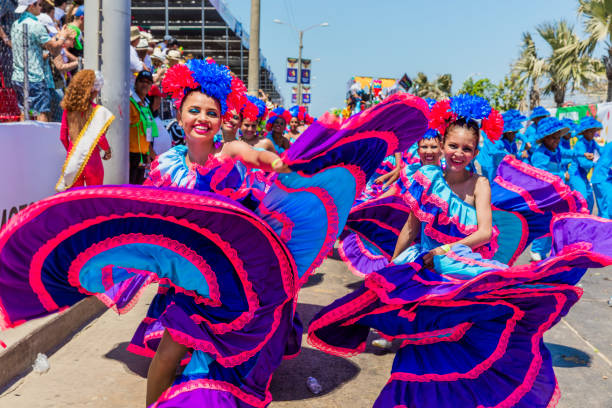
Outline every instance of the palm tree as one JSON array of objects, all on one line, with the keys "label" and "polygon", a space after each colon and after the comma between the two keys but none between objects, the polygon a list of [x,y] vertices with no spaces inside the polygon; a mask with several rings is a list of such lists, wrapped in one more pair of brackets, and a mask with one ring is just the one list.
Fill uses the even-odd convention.
[{"label": "palm tree", "polygon": [[450,74],[439,75],[436,80],[430,83],[426,74],[419,71],[413,81],[413,91],[415,95],[424,98],[432,98],[438,100],[450,96],[452,85],[452,78]]},{"label": "palm tree", "polygon": [[551,47],[551,55],[546,60],[545,69],[549,81],[543,91],[548,94],[552,94],[558,107],[562,106],[569,85],[574,90],[587,86],[598,79],[603,72],[601,62],[591,57],[591,53],[580,47],[581,41],[569,24],[562,20],[557,22],[541,24],[536,29],[540,35]]},{"label": "palm tree", "polygon": [[536,46],[530,33],[527,32],[523,34],[520,58],[516,61],[513,67],[513,71],[519,76],[519,79],[524,86],[531,81],[531,88],[529,93],[530,107],[531,110],[540,104],[540,91],[538,86],[538,82],[545,72],[546,62],[544,59],[538,57]]},{"label": "palm tree", "polygon": [[581,54],[585,52],[592,52],[599,41],[607,40],[606,46],[607,50],[607,54],[602,59],[605,66],[605,73],[608,81],[607,96],[607,102],[612,101],[612,0],[579,0],[578,14],[585,18],[585,31],[590,35],[589,39],[579,45],[578,50]]}]

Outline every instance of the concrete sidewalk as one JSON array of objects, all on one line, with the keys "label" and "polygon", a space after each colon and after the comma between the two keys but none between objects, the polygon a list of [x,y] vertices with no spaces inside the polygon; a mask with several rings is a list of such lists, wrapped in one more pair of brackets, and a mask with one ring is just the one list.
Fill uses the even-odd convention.
[{"label": "concrete sidewalk", "polygon": [[[146,379],[149,359],[130,354],[125,349],[136,327],[142,318],[155,291],[155,287],[150,287],[132,311],[122,317],[109,310],[78,333],[72,339],[49,358],[51,368],[46,374],[28,373],[0,395],[0,407],[23,408],[40,408],[73,406],[98,408],[107,407],[144,407]],[[612,408],[612,326],[611,322],[612,310],[606,302],[612,293],[612,268],[590,271],[581,283],[585,290],[583,298],[563,321],[546,334],[545,339],[553,355],[554,365],[562,393],[559,408]],[[371,407],[379,392],[387,381],[394,353],[382,354],[370,346],[365,352],[351,359],[335,357],[309,347],[304,340],[304,347],[300,356],[293,360],[284,361],[272,380],[271,389],[274,399],[271,408],[320,408],[341,407],[362,408]],[[301,291],[298,311],[306,325],[320,308],[357,287],[360,280],[348,272],[344,264],[334,259],[327,259]],[[308,376],[315,376],[324,388],[318,397],[310,393],[304,384]]]}]

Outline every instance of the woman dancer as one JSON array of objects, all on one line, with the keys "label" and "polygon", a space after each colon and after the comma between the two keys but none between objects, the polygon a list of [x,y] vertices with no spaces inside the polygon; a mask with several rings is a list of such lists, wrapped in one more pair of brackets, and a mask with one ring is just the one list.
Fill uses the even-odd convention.
[{"label": "woman dancer", "polygon": [[[213,141],[231,89],[226,68],[194,59],[167,72],[164,89],[177,100],[189,148],[178,147],[161,156],[152,171],[151,182],[164,187],[139,186],[86,188],[56,195],[27,209],[0,233],[0,257],[8,261],[0,264],[0,321],[3,327],[11,327],[29,319],[59,310],[95,293],[111,307],[122,313],[132,306],[145,285],[155,281],[166,285],[166,303],[157,321],[164,336],[156,360],[152,367],[148,396],[149,402],[171,381],[167,371],[192,350],[186,369],[155,403],[154,407],[185,406],[263,407],[270,403],[269,380],[284,355],[295,355],[299,350],[300,328],[294,320],[296,291],[330,251],[357,195],[380,161],[396,149],[403,150],[427,130],[427,110],[420,99],[399,94],[369,111],[365,116],[342,125],[322,120],[313,125],[285,155],[282,161],[270,152],[258,152],[238,141],[216,146]],[[284,171],[288,164],[294,172],[281,174],[263,196],[245,186],[233,154],[245,162]],[[194,187],[198,192],[174,187]]]},{"label": "woman dancer", "polygon": [[[402,343],[396,355],[390,379],[374,404],[375,408],[406,406],[415,407],[470,407],[495,406],[543,408],[556,404],[558,396],[550,355],[542,340],[543,333],[559,320],[579,298],[580,290],[572,286],[584,273],[584,267],[600,267],[612,263],[612,250],[598,242],[612,240],[603,219],[566,211],[582,211],[580,202],[559,179],[508,156],[500,164],[496,181],[491,188],[487,179],[466,171],[466,166],[477,152],[480,127],[493,139],[502,135],[498,117],[485,101],[468,97],[456,97],[449,101],[442,101],[431,121],[444,134],[443,151],[447,164],[446,170],[426,165],[414,174],[414,181],[405,197],[412,211],[398,241],[392,265],[366,276],[364,286],[321,310],[310,324],[308,340],[314,346],[329,353],[348,356],[364,351],[370,327],[389,340],[401,339]],[[490,259],[498,248],[490,201],[495,196],[494,206],[507,205],[507,217],[515,217],[515,222],[529,227],[519,231],[517,250],[502,255],[511,264],[528,242],[546,231],[545,225],[556,212],[565,213],[552,221],[556,253],[547,262],[512,268]],[[589,224],[592,236],[579,238],[567,233],[582,224]],[[538,193],[525,202],[522,185],[538,188]],[[511,234],[504,237],[504,246],[514,245]],[[418,231],[421,235],[419,244],[410,245]],[[573,244],[586,239],[585,245]]]},{"label": "woman dancer", "polygon": [[291,145],[290,141],[284,135],[287,124],[291,118],[291,114],[282,107],[278,107],[270,112],[266,124],[266,129],[268,132],[266,136],[262,141],[261,146],[267,150],[279,154],[284,153]]},{"label": "woman dancer", "polygon": [[104,174],[104,168],[100,156],[100,150],[104,151],[103,160],[109,160],[111,156],[111,150],[105,135],[106,131],[115,118],[108,109],[94,103],[95,99],[103,84],[101,73],[95,73],[91,70],[82,70],[75,75],[67,89],[61,105],[64,110],[60,131],[60,139],[67,152],[67,157],[62,169],[62,173],[56,187],[56,191],[63,191],[68,188],[85,185],[90,186],[103,184]]},{"label": "woman dancer", "polygon": [[248,95],[247,98],[247,102],[248,108],[245,108],[244,116],[240,130],[240,139],[251,146],[256,146],[260,141],[258,130],[258,126],[265,116],[267,112],[267,109],[264,102],[255,97]]}]

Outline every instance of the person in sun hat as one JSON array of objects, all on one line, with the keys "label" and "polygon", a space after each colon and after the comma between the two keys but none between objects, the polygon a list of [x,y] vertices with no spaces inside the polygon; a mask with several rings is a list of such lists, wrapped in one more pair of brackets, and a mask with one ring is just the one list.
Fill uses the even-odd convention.
[{"label": "person in sun hat", "polygon": [[130,70],[132,74],[136,74],[140,72],[144,69],[144,64],[138,56],[137,52],[136,47],[139,43],[141,38],[141,34],[139,28],[136,26],[131,26],[130,31]]},{"label": "person in sun hat", "polygon": [[531,124],[525,131],[522,135],[519,135],[519,139],[522,143],[521,148],[521,159],[526,162],[529,162],[531,155],[533,152],[532,150],[535,146],[538,135],[537,130],[538,123],[543,119],[550,116],[550,112],[541,106],[536,106],[533,110],[529,117]]},{"label": "person in sun hat", "polygon": [[[535,167],[546,171],[560,178],[561,180],[566,181],[566,173],[563,164],[562,152],[559,146],[561,137],[570,130],[569,126],[558,119],[553,117],[544,117],[538,124],[538,132],[536,138],[537,146],[533,149],[533,153],[531,157],[531,164]],[[531,254],[532,261],[539,261],[546,258],[551,248],[551,237],[544,237],[534,240],[532,245]]]},{"label": "person in sun hat", "polygon": [[570,185],[584,197],[588,205],[589,211],[593,211],[594,202],[594,198],[592,186],[588,176],[590,171],[595,167],[595,154],[600,155],[601,151],[600,147],[594,139],[598,136],[600,131],[603,127],[601,122],[590,116],[585,116],[580,121],[576,127],[575,133],[579,140],[574,144],[575,159],[570,169]]}]

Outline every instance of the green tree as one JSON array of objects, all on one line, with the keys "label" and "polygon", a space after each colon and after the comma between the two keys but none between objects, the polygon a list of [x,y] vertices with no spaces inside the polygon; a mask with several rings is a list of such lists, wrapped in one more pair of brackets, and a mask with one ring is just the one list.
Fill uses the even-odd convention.
[{"label": "green tree", "polygon": [[496,86],[492,97],[490,100],[491,106],[501,112],[511,109],[519,109],[522,101],[525,99],[526,93],[526,83],[519,80],[519,75],[516,73],[512,73],[505,76],[503,80]]},{"label": "green tree", "polygon": [[538,56],[536,46],[530,33],[523,33],[520,57],[515,63],[513,67],[513,72],[517,74],[520,82],[525,86],[530,83],[531,87],[529,93],[529,103],[531,111],[540,104],[540,91],[538,83],[541,77],[545,74],[546,68],[546,61]]},{"label": "green tree", "polygon": [[424,98],[432,98],[438,100],[445,98],[451,95],[452,81],[452,76],[449,74],[439,75],[434,82],[430,82],[426,74],[419,72],[413,80],[412,92],[417,96]]},{"label": "green tree", "polygon": [[479,96],[484,98],[490,101],[496,91],[496,86],[487,78],[480,79],[476,81],[470,76],[465,80],[457,94],[466,94]]},{"label": "green tree", "polygon": [[592,58],[588,48],[581,48],[581,41],[568,23],[562,20],[557,22],[541,24],[536,29],[540,35],[548,44],[551,48],[551,55],[546,60],[546,71],[548,82],[544,89],[545,93],[552,94],[558,107],[562,106],[565,100],[565,96],[569,86],[574,90],[587,86],[598,79],[603,72],[603,67],[600,61]]},{"label": "green tree", "polygon": [[605,41],[606,53],[602,59],[608,83],[607,90],[607,101],[612,101],[612,0],[579,0],[578,14],[583,17],[585,21],[584,27],[589,36],[587,40],[575,46],[577,50],[568,49],[567,52],[571,54],[576,52],[581,55],[585,53],[589,54],[593,52],[598,42]]}]

